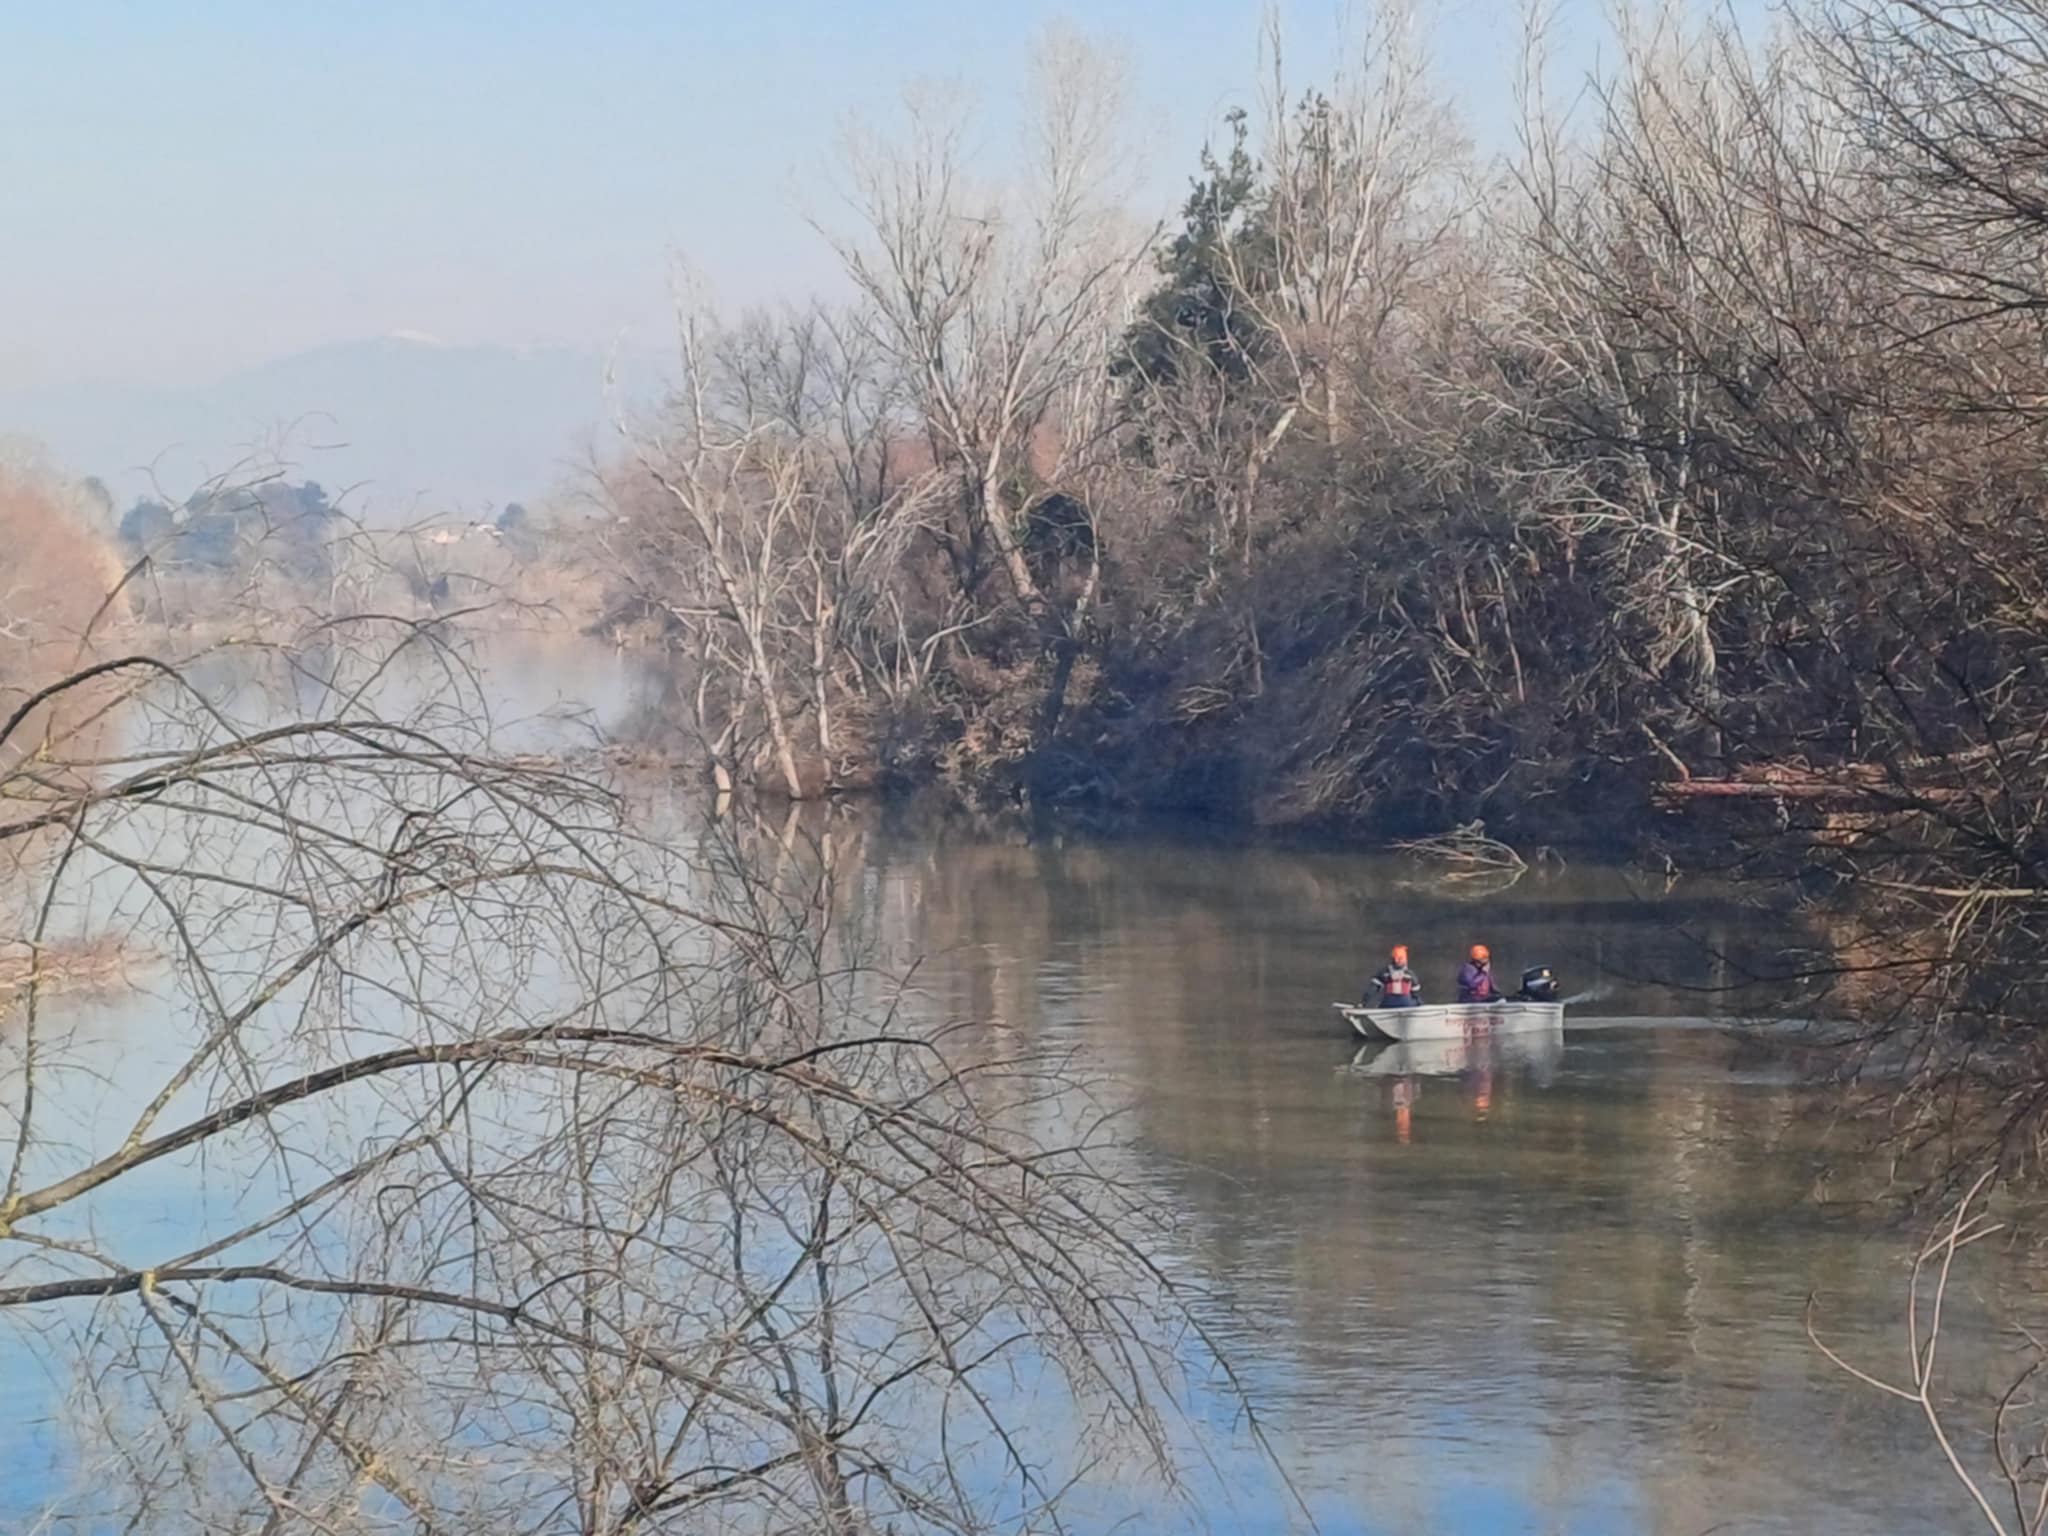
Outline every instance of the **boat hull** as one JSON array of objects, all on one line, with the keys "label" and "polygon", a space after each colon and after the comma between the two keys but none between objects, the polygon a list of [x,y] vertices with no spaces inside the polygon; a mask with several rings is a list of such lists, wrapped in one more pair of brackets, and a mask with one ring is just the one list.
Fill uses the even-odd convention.
[{"label": "boat hull", "polygon": [[1502,1002],[1490,1004],[1427,1005],[1410,1008],[1375,1008],[1341,1004],[1337,1007],[1360,1037],[1398,1042],[1464,1040],[1489,1035],[1562,1030],[1564,1007],[1563,1003]]}]

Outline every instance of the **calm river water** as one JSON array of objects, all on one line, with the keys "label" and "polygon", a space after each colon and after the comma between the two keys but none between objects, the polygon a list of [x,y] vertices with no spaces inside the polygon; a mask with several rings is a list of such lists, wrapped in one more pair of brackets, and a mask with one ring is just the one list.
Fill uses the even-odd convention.
[{"label": "calm river water", "polygon": [[[1714,1025],[1713,1006],[1729,976],[1713,956],[1754,953],[1781,938],[1735,908],[1608,870],[1578,867],[1479,901],[1406,888],[1407,868],[1384,858],[1202,843],[1172,834],[1024,846],[908,829],[870,845],[869,880],[893,938],[921,956],[935,1007],[1001,1029],[1075,1039],[1139,1092],[1129,1139],[1181,1215],[1187,1258],[1229,1303],[1221,1326],[1290,1473],[1323,1530],[1337,1532],[1898,1532],[1966,1529],[1965,1511],[1915,1410],[1851,1384],[1814,1351],[1801,1324],[1809,1291],[1836,1345],[1889,1372],[1903,1356],[1904,1253],[1914,1236],[1851,1195],[1869,1186],[1799,1104],[1792,1073]],[[1473,939],[1488,941],[1503,969],[1543,960],[1598,998],[1570,1009],[1563,1049],[1423,1058],[1356,1052],[1329,1004],[1352,996],[1391,940],[1405,941],[1438,997]],[[1207,1511],[1214,1529],[1273,1530],[1285,1507],[1276,1486],[1247,1467],[1231,1471],[1237,1502]],[[1973,1408],[2005,1380],[1973,1294],[1951,1316],[1977,1345],[1954,1381]]]},{"label": "calm river water", "polygon": [[[1731,958],[1768,953],[1783,935],[1710,893],[1580,864],[1480,900],[1406,883],[1413,871],[1382,857],[1237,844],[1170,829],[1104,840],[980,832],[860,811],[833,818],[850,892],[890,961],[918,961],[922,1008],[993,1031],[1075,1045],[1136,1095],[1124,1128],[1129,1159],[1179,1216],[1170,1261],[1213,1292],[1216,1324],[1298,1496],[1325,1532],[1900,1532],[1968,1529],[1967,1511],[1913,1410],[1848,1382],[1804,1338],[1801,1308],[1818,1291],[1826,1331],[1855,1358],[1897,1369],[1910,1232],[1866,1200],[1870,1172],[1801,1110],[1792,1071],[1716,1026]],[[1473,940],[1489,942],[1505,975],[1541,960],[1595,998],[1572,1007],[1562,1048],[1471,1057],[1360,1053],[1330,1003],[1355,994],[1392,941],[1406,942],[1436,996]],[[38,1479],[63,1458],[34,1341],[0,1331],[0,1463],[13,1509],[34,1505]],[[634,699],[628,665],[595,653],[519,668],[504,714],[515,747],[560,729],[535,723],[560,704],[616,720]],[[1226,1419],[1217,1476],[1192,1517],[1144,1517],[1125,1529],[1281,1530],[1293,1499]],[[2007,1373],[1979,1293],[2004,1277],[1985,1275],[1955,1301],[1953,1388],[1971,1412]]]}]

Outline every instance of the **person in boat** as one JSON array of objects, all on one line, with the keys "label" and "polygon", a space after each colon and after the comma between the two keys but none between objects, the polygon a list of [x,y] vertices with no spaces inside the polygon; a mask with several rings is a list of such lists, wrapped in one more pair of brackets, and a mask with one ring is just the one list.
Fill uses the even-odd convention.
[{"label": "person in boat", "polygon": [[1378,995],[1374,1006],[1382,1008],[1399,1008],[1419,1006],[1421,991],[1419,980],[1408,966],[1409,955],[1406,945],[1394,945],[1390,953],[1389,963],[1371,979]]},{"label": "person in boat", "polygon": [[1485,944],[1476,944],[1471,948],[1468,961],[1461,967],[1457,977],[1457,998],[1460,1003],[1489,1003],[1502,1001],[1490,968],[1490,951]]}]

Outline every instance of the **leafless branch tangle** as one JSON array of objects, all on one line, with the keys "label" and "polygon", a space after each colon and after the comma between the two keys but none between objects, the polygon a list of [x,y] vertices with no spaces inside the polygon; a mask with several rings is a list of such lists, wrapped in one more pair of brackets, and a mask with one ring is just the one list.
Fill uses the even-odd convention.
[{"label": "leafless branch tangle", "polygon": [[78,1372],[72,1428],[90,1473],[49,1510],[49,1528],[273,1531],[982,1530],[992,1521],[1058,1529],[1060,1503],[1090,1473],[1146,1466],[1166,1480],[1193,1442],[1180,1415],[1193,1382],[1215,1367],[1178,1282],[1150,1258],[1153,1213],[1119,1175],[1102,1105],[1068,1059],[921,1025],[837,923],[832,861],[715,823],[652,834],[610,789],[561,770],[495,759],[448,634],[370,623],[318,626],[317,652],[282,645],[248,654],[275,691],[209,688],[205,656],[172,666],[139,654],[81,667],[20,706],[4,734],[50,722],[0,777],[0,838],[35,893],[28,932],[39,946],[98,923],[161,949],[164,964],[103,1037],[31,975],[7,1022],[6,1173],[0,1204],[0,1316],[21,1343]]}]

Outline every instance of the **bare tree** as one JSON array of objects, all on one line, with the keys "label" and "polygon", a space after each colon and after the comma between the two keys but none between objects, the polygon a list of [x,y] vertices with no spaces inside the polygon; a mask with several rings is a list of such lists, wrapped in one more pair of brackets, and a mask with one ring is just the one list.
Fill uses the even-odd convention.
[{"label": "bare tree", "polygon": [[[317,655],[274,648],[285,693],[254,717],[247,687],[222,703],[185,667],[125,656],[55,680],[29,703],[91,696],[124,745],[78,753],[86,735],[59,733],[0,778],[0,839],[34,887],[24,937],[38,946],[77,926],[108,922],[164,950],[169,984],[135,1001],[136,1040],[103,1039],[31,981],[10,1022],[0,1186],[0,1317],[54,1369],[76,1369],[82,1482],[52,1502],[51,1529],[343,1531],[928,1530],[1050,1525],[1072,1480],[1116,1456],[1171,1476],[1192,1318],[1148,1251],[1146,1202],[1116,1176],[1098,1105],[1069,1061],[928,1025],[839,928],[830,860],[779,857],[768,869],[718,825],[661,827],[596,784],[490,756],[467,666],[434,629],[347,620],[321,627]],[[177,1213],[174,1227],[133,1220],[138,1200]]]},{"label": "bare tree", "polygon": [[1989,1529],[1999,1536],[2033,1536],[2048,1528],[2048,1424],[2041,1423],[2028,1396],[2031,1383],[2048,1363],[2039,1343],[2021,1329],[2031,1360],[1997,1398],[1988,1429],[1997,1480],[1972,1466],[1973,1457],[1960,1445],[1953,1407],[1942,1387],[1941,1346],[1957,1261],[1964,1249],[2009,1230],[1982,1209],[1995,1175],[1987,1171],[1976,1178],[1919,1250],[1912,1265],[1907,1301],[1908,1378],[1904,1386],[1851,1364],[1821,1340],[1816,1329],[1817,1298],[1809,1297],[1804,1324],[1810,1341],[1832,1363],[1867,1388],[1915,1406],[1948,1467]]},{"label": "bare tree", "polygon": [[[848,748],[843,713],[877,679],[887,683],[895,650],[910,645],[895,592],[904,584],[906,554],[935,488],[931,475],[898,474],[891,435],[900,424],[891,379],[877,364],[857,320],[817,312],[776,320],[759,315],[726,330],[690,306],[680,316],[680,387],[663,417],[651,427],[619,424],[631,462],[609,478],[607,493],[620,514],[609,539],[621,582],[688,640],[700,737],[724,786],[730,787],[749,736],[746,717],[757,707],[783,792],[800,799],[827,788]],[[723,708],[709,708],[713,691],[731,695]],[[799,735],[807,712],[811,741]]]},{"label": "bare tree", "polygon": [[[687,560],[671,556],[657,568],[665,572],[699,566],[709,580],[663,601],[672,615],[696,628],[704,619],[735,631],[742,691],[760,705],[774,756],[790,798],[803,798],[805,789],[784,699],[784,678],[770,655],[771,625],[795,571],[785,552],[793,530],[809,520],[810,491],[795,452],[762,436],[754,419],[727,424],[708,396],[714,380],[702,323],[693,312],[679,322],[683,388],[673,410],[675,437],[631,446],[637,467],[679,516],[667,526],[690,540]],[[627,557],[638,566],[648,551],[631,550]]]},{"label": "bare tree", "polygon": [[1277,342],[1275,366],[1284,373],[1285,421],[1295,412],[1318,419],[1328,442],[1339,441],[1346,411],[1345,391],[1359,367],[1369,367],[1404,304],[1412,300],[1414,280],[1463,213],[1470,190],[1458,180],[1462,146],[1454,115],[1432,92],[1425,45],[1426,11],[1412,0],[1378,0],[1358,13],[1357,32],[1340,43],[1338,69],[1328,89],[1292,99],[1277,15],[1268,21],[1264,102],[1265,215],[1275,269],[1269,282],[1241,273],[1234,282],[1242,301],[1262,315]]},{"label": "bare tree", "polygon": [[[1112,197],[1122,85],[1113,63],[1071,37],[1056,34],[1042,42],[1034,62],[1035,95],[1025,177],[1012,189],[977,186],[965,150],[965,120],[932,93],[912,98],[906,140],[896,145],[856,137],[846,154],[854,232],[833,237],[842,262],[871,306],[873,330],[911,391],[939,462],[956,475],[974,539],[987,539],[1017,601],[1033,620],[1055,630],[1075,624],[1078,615],[1056,611],[1027,558],[1017,525],[1033,511],[1028,493],[1018,506],[1011,480],[1036,468],[1047,482],[1086,425],[1073,397],[1106,389],[1106,363],[1145,241],[1128,235]],[[977,563],[964,551],[965,585],[973,586]]]}]

